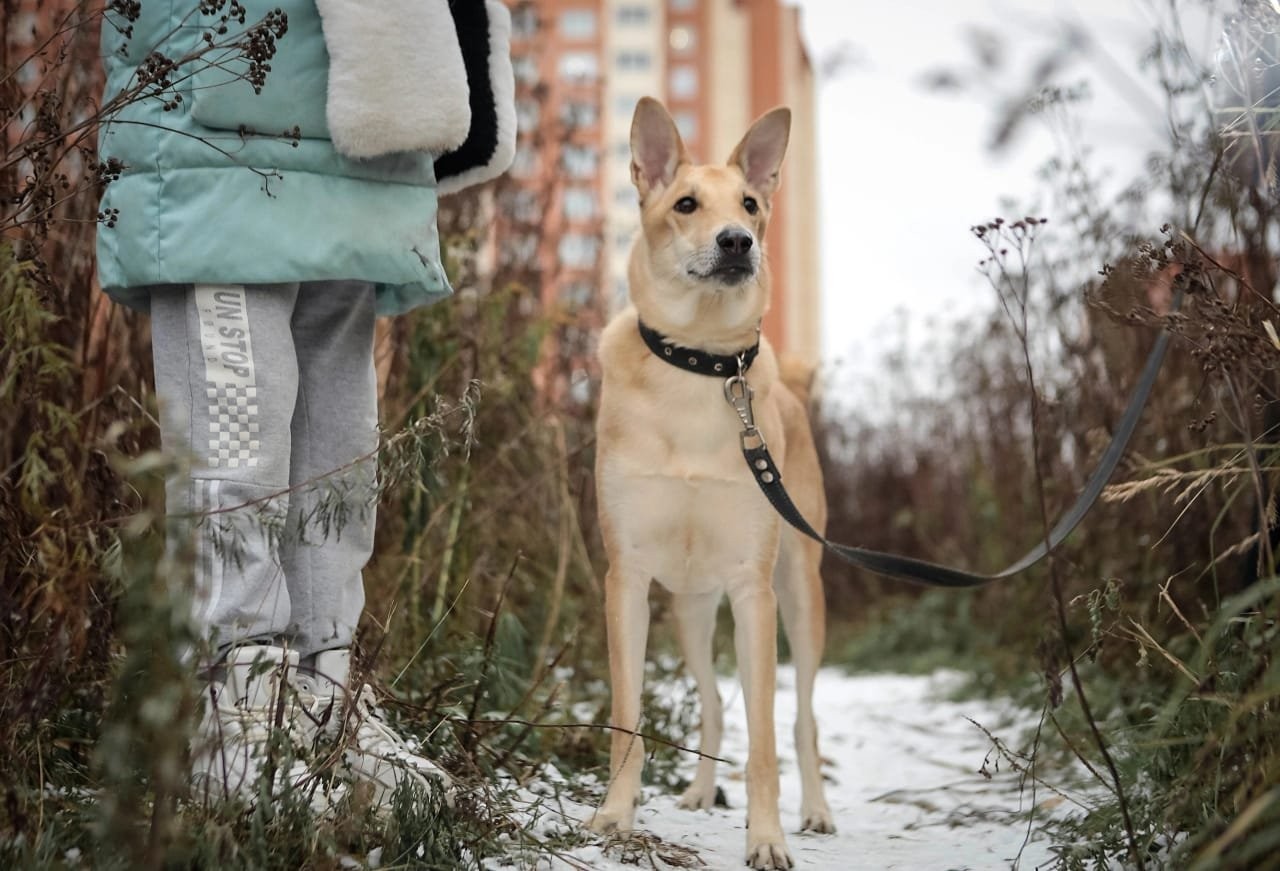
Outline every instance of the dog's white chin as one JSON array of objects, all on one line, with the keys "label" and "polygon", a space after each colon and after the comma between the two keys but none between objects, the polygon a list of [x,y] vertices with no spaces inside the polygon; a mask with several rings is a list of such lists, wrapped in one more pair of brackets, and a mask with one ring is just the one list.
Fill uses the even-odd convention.
[{"label": "dog's white chin", "polygon": [[753,286],[758,278],[758,273],[754,270],[737,278],[732,278],[716,273],[701,274],[690,270],[686,278],[686,283],[699,291],[710,293],[719,293],[729,290],[741,290]]},{"label": "dog's white chin", "polygon": [[737,280],[727,280],[714,275],[703,281],[705,291],[717,295],[732,292],[744,292],[756,286],[756,277],[754,273]]}]

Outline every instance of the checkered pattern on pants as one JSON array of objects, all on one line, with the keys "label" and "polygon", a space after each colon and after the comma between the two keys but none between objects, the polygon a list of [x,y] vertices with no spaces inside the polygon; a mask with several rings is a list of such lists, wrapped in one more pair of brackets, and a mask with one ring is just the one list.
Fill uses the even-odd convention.
[{"label": "checkered pattern on pants", "polygon": [[254,467],[258,465],[260,452],[257,389],[255,385],[223,384],[206,381],[206,396],[209,402],[209,416],[208,463],[211,468],[229,468]]}]

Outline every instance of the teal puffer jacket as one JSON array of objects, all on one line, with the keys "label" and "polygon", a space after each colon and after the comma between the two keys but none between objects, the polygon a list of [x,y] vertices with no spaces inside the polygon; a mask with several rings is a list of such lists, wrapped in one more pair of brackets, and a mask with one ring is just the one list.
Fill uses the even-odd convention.
[{"label": "teal puffer jacket", "polygon": [[[329,138],[325,115],[329,57],[314,0],[241,0],[251,26],[277,8],[287,14],[287,31],[279,40],[261,93],[235,74],[247,68],[246,62],[210,63],[217,55],[176,69],[166,95],[142,98],[122,108],[100,131],[101,157],[119,159],[123,173],[106,187],[101,209],[109,218],[98,233],[99,279],[104,290],[116,300],[145,310],[153,286],[198,283],[256,284],[331,279],[357,279],[376,283],[379,314],[399,313],[449,294],[435,223],[438,193],[432,157],[422,152],[402,152],[362,161],[339,155]],[[175,60],[199,49],[204,32],[217,28],[217,19],[199,15],[197,0],[144,0],[127,38],[125,21],[110,13],[102,31],[108,100],[135,82],[139,67],[153,50]],[[231,22],[232,35],[246,26]],[[300,138],[280,135],[296,128]]]}]

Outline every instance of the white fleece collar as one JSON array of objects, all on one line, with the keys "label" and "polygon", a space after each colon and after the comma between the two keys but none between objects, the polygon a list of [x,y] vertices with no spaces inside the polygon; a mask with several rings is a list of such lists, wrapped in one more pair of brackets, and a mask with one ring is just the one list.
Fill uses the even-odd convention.
[{"label": "white fleece collar", "polygon": [[338,152],[352,158],[370,158],[398,151],[425,151],[437,155],[459,147],[467,137],[471,121],[468,86],[460,44],[447,0],[380,0],[374,4],[352,0],[316,0],[330,63],[326,113],[331,138]]}]

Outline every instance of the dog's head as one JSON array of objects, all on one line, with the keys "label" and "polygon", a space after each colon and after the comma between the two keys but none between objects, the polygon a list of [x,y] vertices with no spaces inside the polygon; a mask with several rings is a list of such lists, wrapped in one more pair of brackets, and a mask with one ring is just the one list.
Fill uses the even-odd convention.
[{"label": "dog's head", "polygon": [[631,127],[632,178],[641,199],[643,243],[636,252],[647,259],[647,275],[666,292],[687,295],[721,295],[730,290],[763,297],[768,290],[761,247],[789,136],[790,110],[780,107],[765,114],[752,125],[724,165],[693,165],[672,118],[658,101],[646,97],[638,102]]}]

